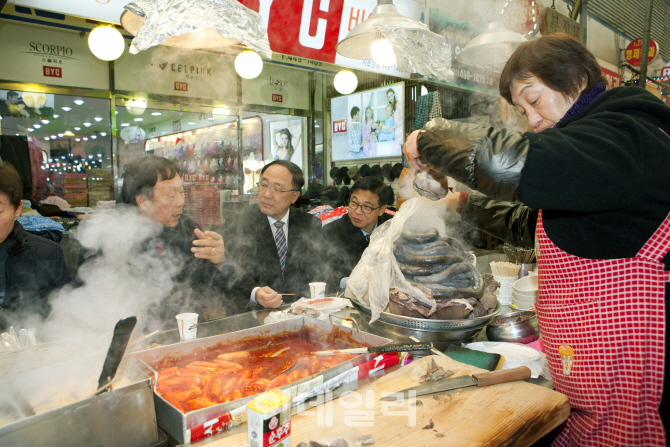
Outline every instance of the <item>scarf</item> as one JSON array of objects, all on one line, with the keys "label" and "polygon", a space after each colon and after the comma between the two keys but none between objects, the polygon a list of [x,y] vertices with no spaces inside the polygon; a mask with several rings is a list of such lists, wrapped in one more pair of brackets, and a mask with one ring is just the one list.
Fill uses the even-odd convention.
[{"label": "scarf", "polygon": [[577,100],[571,107],[559,122],[560,123],[566,120],[570,119],[578,114],[587,106],[602,94],[606,91],[606,87],[604,83],[598,83],[591,89],[580,96]]}]

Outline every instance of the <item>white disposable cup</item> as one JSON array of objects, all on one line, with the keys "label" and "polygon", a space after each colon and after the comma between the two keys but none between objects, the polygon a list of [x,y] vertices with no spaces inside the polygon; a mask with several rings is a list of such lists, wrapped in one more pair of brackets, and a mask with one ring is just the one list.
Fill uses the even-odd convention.
[{"label": "white disposable cup", "polygon": [[196,313],[184,313],[176,316],[179,332],[180,339],[185,340],[196,339],[198,314]]},{"label": "white disposable cup", "polygon": [[326,283],[324,282],[311,282],[313,283],[309,283],[310,293],[312,299],[317,299],[326,297],[325,296],[325,291]]},{"label": "white disposable cup", "polygon": [[497,291],[498,296],[497,297],[498,301],[502,304],[510,304],[512,301],[513,284],[519,279],[515,276],[509,277],[494,276],[494,280],[500,283],[500,287]]}]

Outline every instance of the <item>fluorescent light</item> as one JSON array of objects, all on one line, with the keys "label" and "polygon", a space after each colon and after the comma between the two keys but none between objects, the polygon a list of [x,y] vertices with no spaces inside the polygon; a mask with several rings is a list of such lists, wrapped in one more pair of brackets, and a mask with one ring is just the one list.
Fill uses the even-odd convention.
[{"label": "fluorescent light", "polygon": [[59,132],[58,137],[62,137],[61,138],[65,135],[61,133],[60,133]]},{"label": "fluorescent light", "polygon": [[135,118],[134,121],[139,122],[144,120],[141,118]]},{"label": "fluorescent light", "polygon": [[56,139],[58,137],[55,135],[51,135],[52,140],[53,139]]},{"label": "fluorescent light", "polygon": [[100,133],[100,135],[104,137],[108,134],[106,132],[104,132]]},{"label": "fluorescent light", "polygon": [[55,114],[53,116],[54,120],[55,119],[59,118],[59,115]]},{"label": "fluorescent light", "polygon": [[121,125],[122,127],[126,127],[130,125],[129,123],[122,123]]},{"label": "fluorescent light", "polygon": [[74,100],[74,102],[76,105],[80,105],[84,104],[84,101],[79,99],[78,100]]},{"label": "fluorescent light", "polygon": [[92,135],[91,137],[92,139],[96,139],[98,137],[96,135]]},{"label": "fluorescent light", "polygon": [[42,120],[40,121],[44,124],[47,124],[51,121],[47,120]]},{"label": "fluorescent light", "polygon": [[91,125],[91,123],[86,122],[84,123],[83,123],[85,127],[90,127]]},{"label": "fluorescent light", "polygon": [[189,122],[188,125],[194,125],[197,123],[193,122]]},{"label": "fluorescent light", "polygon": [[35,129],[33,128],[28,128],[26,129],[30,132],[34,132]]},{"label": "fluorescent light", "polygon": [[61,109],[67,112],[68,111],[73,110],[69,107],[62,107]]},{"label": "fluorescent light", "polygon": [[103,118],[101,117],[96,117],[93,119],[97,122],[99,122],[103,120]]},{"label": "fluorescent light", "polygon": [[84,141],[88,141],[88,138],[86,137],[83,138]]},{"label": "fluorescent light", "polygon": [[37,124],[34,124],[33,127],[37,129],[41,128],[41,125]]},{"label": "fluorescent light", "polygon": [[155,116],[159,116],[162,114],[159,112],[152,112],[152,115]]},{"label": "fluorescent light", "polygon": [[81,141],[81,139],[79,138],[74,139],[77,141]]},{"label": "fluorescent light", "polygon": [[81,127],[75,127],[73,128],[77,131],[80,131],[81,129]]},{"label": "fluorescent light", "polygon": [[51,139],[49,137],[45,137],[45,141],[46,139],[47,141]]}]

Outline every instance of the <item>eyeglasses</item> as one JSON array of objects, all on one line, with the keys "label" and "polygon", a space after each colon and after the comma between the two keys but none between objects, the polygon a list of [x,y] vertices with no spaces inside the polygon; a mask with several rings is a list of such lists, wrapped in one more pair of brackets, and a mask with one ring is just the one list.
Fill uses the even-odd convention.
[{"label": "eyeglasses", "polygon": [[347,203],[347,206],[353,210],[351,211],[356,211],[359,207],[364,214],[369,214],[374,210],[381,208],[381,206],[376,207],[374,208],[367,205],[361,205],[359,204],[355,201],[350,199]]},{"label": "eyeglasses", "polygon": [[267,184],[259,182],[256,184],[258,188],[259,193],[262,193],[269,189],[270,189],[272,193],[278,193],[276,194],[295,191],[300,191],[296,189],[285,190],[281,190],[278,186],[271,186]]}]

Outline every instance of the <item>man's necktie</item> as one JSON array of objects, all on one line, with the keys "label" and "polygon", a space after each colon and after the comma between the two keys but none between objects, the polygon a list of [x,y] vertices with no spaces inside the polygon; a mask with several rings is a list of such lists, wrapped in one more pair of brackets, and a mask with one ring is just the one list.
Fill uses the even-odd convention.
[{"label": "man's necktie", "polygon": [[282,280],[283,278],[287,255],[287,247],[285,234],[283,230],[283,226],[284,222],[280,221],[277,221],[273,224],[276,228],[276,233],[274,238],[276,244],[281,267],[282,275]]}]

